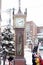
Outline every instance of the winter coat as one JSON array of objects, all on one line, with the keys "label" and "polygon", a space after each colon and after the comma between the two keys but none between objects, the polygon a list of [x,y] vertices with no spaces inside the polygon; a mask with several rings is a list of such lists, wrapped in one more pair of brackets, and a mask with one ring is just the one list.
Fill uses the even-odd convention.
[{"label": "winter coat", "polygon": [[38,57],[37,56],[35,60],[36,64],[36,65],[40,65],[40,58]]},{"label": "winter coat", "polygon": [[33,65],[36,65],[35,58],[35,54],[32,54],[32,61]]},{"label": "winter coat", "polygon": [[40,65],[43,65],[43,59],[40,59]]}]

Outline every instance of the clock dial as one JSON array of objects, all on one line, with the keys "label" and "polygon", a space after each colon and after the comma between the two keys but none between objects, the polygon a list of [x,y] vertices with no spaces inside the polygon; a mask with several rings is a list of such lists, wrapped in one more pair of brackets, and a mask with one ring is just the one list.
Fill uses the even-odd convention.
[{"label": "clock dial", "polygon": [[16,18],[15,25],[15,26],[19,28],[20,26],[20,28],[23,27],[24,27],[24,18]]}]

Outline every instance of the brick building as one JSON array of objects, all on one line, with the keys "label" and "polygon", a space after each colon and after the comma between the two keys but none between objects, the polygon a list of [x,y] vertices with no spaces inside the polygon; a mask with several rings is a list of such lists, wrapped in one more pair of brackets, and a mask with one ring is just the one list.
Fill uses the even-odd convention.
[{"label": "brick building", "polygon": [[43,26],[39,26],[41,27],[37,27],[37,37],[39,42],[43,42]]},{"label": "brick building", "polygon": [[43,26],[38,26],[32,21],[28,21],[27,20],[25,29],[26,33],[26,44],[30,44],[30,43],[34,44],[38,42],[39,40],[39,42],[43,42]]},{"label": "brick building", "polygon": [[26,29],[25,27],[26,35],[26,43],[29,44],[31,43],[34,44],[37,36],[36,37],[37,33],[37,26],[33,21],[30,21],[26,22]]},{"label": "brick building", "polygon": [[[0,11],[1,9],[1,0],[0,1]],[[0,14],[1,16],[1,11]]]}]

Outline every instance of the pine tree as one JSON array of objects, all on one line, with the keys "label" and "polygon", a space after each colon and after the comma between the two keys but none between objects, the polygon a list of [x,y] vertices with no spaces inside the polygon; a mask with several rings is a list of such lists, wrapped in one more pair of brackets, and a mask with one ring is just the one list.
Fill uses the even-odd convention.
[{"label": "pine tree", "polygon": [[[15,54],[15,48],[13,38],[14,34],[12,33],[10,28],[5,28],[3,32],[2,33],[2,44],[3,52],[4,64],[2,65],[5,65],[5,61],[7,56],[9,56],[8,60],[10,61],[11,57],[12,59]],[[10,59],[9,60],[9,58],[10,58]]]}]

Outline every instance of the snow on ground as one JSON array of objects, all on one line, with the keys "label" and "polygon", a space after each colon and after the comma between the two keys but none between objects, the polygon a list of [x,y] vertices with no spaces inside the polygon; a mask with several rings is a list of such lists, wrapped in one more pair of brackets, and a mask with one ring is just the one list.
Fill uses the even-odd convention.
[{"label": "snow on ground", "polygon": [[28,65],[32,65],[32,54],[31,49],[27,48],[25,48],[24,51],[24,56],[26,60],[26,64]]}]

